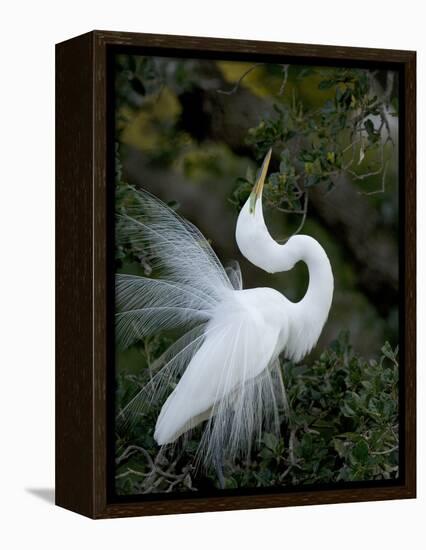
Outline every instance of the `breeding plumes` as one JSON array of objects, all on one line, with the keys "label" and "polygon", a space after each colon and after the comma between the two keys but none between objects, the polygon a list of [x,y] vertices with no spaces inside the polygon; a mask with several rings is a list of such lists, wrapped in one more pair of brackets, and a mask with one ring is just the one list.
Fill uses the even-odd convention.
[{"label": "breeding plumes", "polygon": [[241,272],[237,262],[224,268],[209,243],[197,228],[148,192],[139,192],[135,204],[119,216],[119,228],[125,238],[141,247],[150,258],[155,272],[160,274],[159,279],[132,275],[116,275],[116,332],[119,345],[126,347],[142,338],[170,329],[180,329],[181,335],[151,367],[151,379],[120,413],[120,422],[138,421],[138,415],[153,403],[163,403],[156,423],[154,437],[159,446],[171,444],[204,422],[198,457],[208,466],[224,455],[230,460],[248,455],[253,444],[261,439],[263,430],[279,432],[279,409],[287,405],[279,361],[280,354],[294,361],[300,361],[315,345],[328,316],[333,294],[333,275],[327,255],[318,242],[310,236],[294,235],[283,245],[273,241],[263,219],[262,192],[271,154],[270,150],[264,160],[252,193],[239,214],[236,230],[236,241],[241,252],[251,263],[270,273],[290,270],[299,261],[305,261],[309,270],[309,286],[302,300],[294,304],[273,288],[243,289]]}]

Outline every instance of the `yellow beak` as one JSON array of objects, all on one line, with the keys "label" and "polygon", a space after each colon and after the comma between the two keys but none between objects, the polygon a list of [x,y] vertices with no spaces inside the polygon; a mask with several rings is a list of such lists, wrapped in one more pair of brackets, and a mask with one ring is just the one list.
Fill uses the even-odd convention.
[{"label": "yellow beak", "polygon": [[270,160],[271,158],[272,148],[270,148],[267,153],[264,159],[255,184],[251,193],[250,198],[250,212],[254,213],[256,201],[261,195],[265,181],[269,165]]}]

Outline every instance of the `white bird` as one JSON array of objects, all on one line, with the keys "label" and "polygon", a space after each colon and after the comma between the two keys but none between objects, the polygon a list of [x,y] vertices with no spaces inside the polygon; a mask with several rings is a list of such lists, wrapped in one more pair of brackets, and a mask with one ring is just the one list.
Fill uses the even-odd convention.
[{"label": "white bird", "polygon": [[260,440],[263,431],[279,431],[279,410],[286,402],[279,361],[279,354],[296,362],[301,360],[316,344],[328,316],[333,296],[333,276],[329,260],[323,248],[314,238],[304,235],[294,235],[283,245],[274,241],[265,225],[262,206],[262,192],[271,154],[270,150],[264,160],[252,193],[239,214],[236,229],[236,241],[241,252],[251,263],[270,273],[289,271],[299,261],[306,262],[309,272],[309,285],[304,298],[295,304],[273,288],[243,289],[239,264],[224,268],[200,231],[159,200],[145,192],[139,192],[137,203],[119,218],[118,226],[127,239],[142,246],[162,275],[157,279],[118,274],[116,282],[116,331],[119,342],[125,347],[144,337],[168,329],[182,328],[185,332],[152,367],[152,379],[132,400],[122,412],[122,418],[137,418],[147,405],[164,401],[156,423],[154,437],[158,445],[170,444],[200,424],[206,421],[198,453],[207,466],[224,454],[232,460],[238,455],[247,456],[253,443]]}]

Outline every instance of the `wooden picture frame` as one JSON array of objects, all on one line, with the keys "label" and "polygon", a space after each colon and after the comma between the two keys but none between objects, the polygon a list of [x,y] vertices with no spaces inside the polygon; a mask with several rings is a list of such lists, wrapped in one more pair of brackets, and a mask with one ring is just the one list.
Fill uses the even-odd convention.
[{"label": "wooden picture frame", "polygon": [[[319,504],[411,498],[416,496],[416,153],[416,52],[357,48],[113,32],[94,31],[56,45],[56,340],[56,504],[92,518],[103,518]],[[189,52],[212,56],[231,55],[252,60],[259,57],[324,62],[344,61],[352,65],[359,63],[386,63],[400,71],[403,120],[403,164],[400,174],[404,190],[403,235],[405,252],[401,285],[404,300],[405,316],[402,378],[400,384],[404,407],[400,413],[403,429],[401,474],[396,483],[329,488],[312,491],[299,487],[291,491],[202,497],[181,496],[167,500],[158,495],[148,500],[135,498],[125,502],[111,498],[108,489],[109,464],[108,459],[109,420],[108,393],[112,389],[107,374],[108,361],[114,350],[109,338],[111,323],[106,307],[111,290],[110,255],[108,244],[113,229],[109,219],[108,168],[112,155],[107,138],[110,116],[108,98],[108,54],[115,48],[137,48],[141,47],[181,54]]]}]

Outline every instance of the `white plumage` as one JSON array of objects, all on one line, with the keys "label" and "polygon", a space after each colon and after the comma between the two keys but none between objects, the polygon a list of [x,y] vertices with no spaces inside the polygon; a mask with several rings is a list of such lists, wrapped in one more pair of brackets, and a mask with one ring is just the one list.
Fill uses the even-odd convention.
[{"label": "white plumage", "polygon": [[135,397],[122,413],[124,418],[134,420],[147,404],[160,401],[164,402],[156,424],[154,436],[159,445],[173,443],[183,434],[206,421],[199,451],[206,465],[224,452],[231,460],[238,454],[247,454],[255,440],[260,438],[263,430],[279,431],[279,408],[285,405],[285,395],[278,358],[281,353],[295,361],[302,359],[315,345],[328,315],[333,294],[333,276],[327,255],[316,240],[307,236],[292,236],[284,246],[276,243],[268,233],[262,213],[262,190],[270,156],[268,152],[251,196],[239,215],[236,232],[237,243],[243,255],[256,266],[269,272],[290,270],[299,259],[307,263],[310,281],[306,295],[299,303],[293,303],[271,287],[243,290],[240,268],[236,263],[225,269],[204,237],[197,229],[156,198],[145,192],[138,193],[138,202],[119,218],[118,228],[126,238],[141,245],[161,274],[161,280],[129,275],[118,275],[116,283],[117,308],[116,323],[118,340],[124,348],[145,336],[167,329],[181,327],[185,332],[153,366],[153,379]]}]

